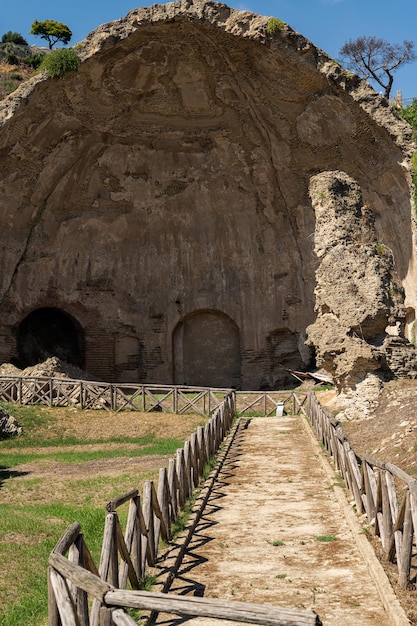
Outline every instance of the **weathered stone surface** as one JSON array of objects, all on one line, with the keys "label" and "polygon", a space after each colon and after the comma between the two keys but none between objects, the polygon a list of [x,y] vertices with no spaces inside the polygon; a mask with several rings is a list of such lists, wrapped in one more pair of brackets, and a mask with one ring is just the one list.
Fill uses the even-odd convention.
[{"label": "weathered stone surface", "polygon": [[[316,321],[307,328],[308,342],[316,348],[317,362],[331,372],[340,391],[356,388],[357,394],[373,400],[381,385],[375,381],[395,376],[406,376],[417,367],[417,356],[415,348],[405,340],[403,333],[406,316],[404,304],[404,292],[394,267],[394,260],[391,250],[377,240],[371,203],[363,204],[360,186],[344,172],[334,171],[320,173],[311,178],[310,193],[316,216],[315,249],[319,262],[316,272],[316,308],[318,315]],[[368,376],[372,371],[376,376]]]},{"label": "weathered stone surface", "polygon": [[[282,386],[289,380],[284,368],[306,368],[311,356],[305,344],[306,328],[315,321],[314,299],[317,259],[313,238],[316,217],[308,191],[311,176],[322,171],[345,171],[358,182],[365,203],[372,205],[377,241],[391,251],[399,286],[380,294],[374,271],[387,263],[372,244],[364,272],[371,291],[365,287],[351,249],[337,267],[342,280],[353,272],[351,283],[364,295],[362,310],[353,316],[360,322],[366,309],[372,322],[365,332],[381,334],[383,322],[396,315],[385,311],[389,297],[396,299],[390,311],[405,305],[411,316],[416,304],[412,215],[408,158],[412,152],[411,131],[366,83],[352,77],[306,39],[287,26],[273,37],[266,35],[267,18],[209,1],[184,1],[134,10],[121,20],[101,26],[76,48],[82,60],[79,72],[59,81],[37,76],[0,104],[0,211],[2,231],[0,258],[0,359],[25,366],[54,354],[107,380],[219,384],[253,388]],[[371,346],[360,357],[373,363]],[[342,334],[339,341],[356,341]]]},{"label": "weathered stone surface", "polygon": [[0,440],[9,438],[14,436],[19,435],[23,432],[23,428],[19,425],[16,419],[5,411],[4,409],[0,407]]}]

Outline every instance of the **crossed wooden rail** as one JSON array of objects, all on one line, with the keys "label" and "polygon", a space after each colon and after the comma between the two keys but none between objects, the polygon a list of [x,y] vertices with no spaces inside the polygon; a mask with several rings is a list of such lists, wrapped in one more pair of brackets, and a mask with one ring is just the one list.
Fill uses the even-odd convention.
[{"label": "crossed wooden rail", "polygon": [[[206,464],[217,451],[231,426],[235,413],[235,397],[233,391],[224,398],[223,402],[203,428],[199,428],[169,462],[168,469],[162,467],[159,473],[157,492],[152,481],[145,481],[142,504],[137,488],[108,503],[99,569],[95,566],[78,525],[73,525],[61,539],[51,556],[53,562],[53,554],[64,554],[69,550],[69,561],[85,568],[94,575],[116,587],[125,588],[128,580],[133,589],[139,589],[145,576],[147,565],[153,566],[157,558],[159,539],[170,541],[172,523],[176,520],[187,499],[203,477]],[[50,571],[49,626],[67,625],[61,614],[68,605],[68,600],[63,593],[64,586],[57,582],[56,572]],[[90,624],[86,594],[76,587],[71,594],[75,597],[74,605],[68,608],[72,611],[74,625],[79,620],[82,626]],[[107,610],[93,593],[94,600],[92,608],[91,625],[108,624],[99,615]],[[126,528],[123,534],[117,510],[119,506],[128,502],[129,506]],[[120,566],[118,559],[119,553],[121,558]]]},{"label": "crossed wooden rail", "polygon": [[[177,518],[187,499],[201,480],[206,463],[218,450],[230,429],[235,415],[235,393],[227,395],[204,428],[200,427],[169,462],[169,467],[160,470],[156,490],[152,481],[145,482],[142,501],[136,488],[108,503],[100,562],[98,569],[86,544],[79,523],[72,524],[55,547],[49,558],[48,579],[49,590],[48,601],[49,626],[136,626],[136,622],[126,613],[125,608],[144,609],[152,613],[162,612],[188,616],[202,616],[270,626],[318,626],[322,623],[314,612],[245,603],[140,591],[148,566],[154,565],[157,561],[159,538],[170,541],[172,524]],[[129,506],[125,531],[123,531],[117,510],[127,502]],[[235,434],[244,422],[238,422],[233,429],[221,458],[225,457]]]},{"label": "crossed wooden rail", "polygon": [[[138,626],[136,622],[126,613],[125,608],[143,609],[155,613],[161,612],[186,616],[197,616],[236,621],[267,626],[321,626],[321,621],[314,612],[255,604],[150,592],[117,588],[104,580],[94,568],[91,557],[83,541],[78,524],[73,524],[51,554],[49,560],[49,625],[82,626],[97,624],[101,626]],[[88,604],[88,595],[94,598],[91,622],[89,621]],[[69,550],[69,559],[63,555]]]},{"label": "crossed wooden rail", "polygon": [[7,402],[16,402],[22,404],[40,404],[48,406],[76,406],[82,409],[102,409],[114,411],[131,410],[147,412],[162,411],[181,414],[190,412],[209,416],[222,402],[224,395],[228,393],[231,389],[219,389],[166,385],[148,385],[136,383],[112,383],[48,377],[0,376],[0,400]]},{"label": "crossed wooden rail", "polygon": [[[50,377],[0,376],[0,400],[6,402],[15,402],[26,405],[39,404],[50,406],[74,406],[84,409],[102,409],[116,412],[130,410],[146,412],[162,411],[179,414],[192,413],[203,415],[209,415],[221,405],[224,396],[231,389],[186,386],[131,383],[111,383]],[[292,399],[291,392],[245,391],[236,393],[236,412],[238,416],[253,414],[269,416],[275,414],[278,402],[290,410]]]},{"label": "crossed wooden rail", "polygon": [[307,401],[307,413],[319,439],[333,458],[336,470],[340,472],[354,499],[358,514],[365,514],[369,525],[373,526],[375,535],[380,538],[385,557],[391,562],[397,562],[400,588],[405,589],[409,585],[413,554],[417,538],[417,481],[393,464],[382,462],[367,454],[361,459],[354,453],[342,431],[340,424],[327,409],[321,406],[315,394],[310,391]]}]

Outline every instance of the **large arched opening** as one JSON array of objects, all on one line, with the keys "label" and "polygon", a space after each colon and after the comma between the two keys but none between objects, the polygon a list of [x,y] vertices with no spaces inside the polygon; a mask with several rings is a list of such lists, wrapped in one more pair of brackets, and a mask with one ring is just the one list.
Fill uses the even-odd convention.
[{"label": "large arched opening", "polygon": [[174,383],[197,386],[205,386],[221,388],[240,388],[241,382],[240,334],[238,328],[232,319],[222,312],[209,310],[202,310],[189,315],[179,322],[173,333],[173,349]]},{"label": "large arched opening", "polygon": [[83,368],[85,360],[84,335],[82,327],[74,318],[59,309],[51,307],[45,307],[33,311],[23,319],[17,330],[17,341],[18,365],[23,368],[39,363],[50,357],[55,356],[64,361]]}]

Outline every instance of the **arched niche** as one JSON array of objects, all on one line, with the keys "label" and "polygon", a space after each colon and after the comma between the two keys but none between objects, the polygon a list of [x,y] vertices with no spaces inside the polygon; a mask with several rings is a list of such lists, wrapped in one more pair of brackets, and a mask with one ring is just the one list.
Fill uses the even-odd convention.
[{"label": "arched niche", "polygon": [[173,334],[173,350],[174,380],[175,384],[183,384],[196,386],[225,387],[240,388],[241,380],[240,334],[237,326],[232,319],[222,312],[210,310],[200,310],[187,316],[178,323]]},{"label": "arched niche", "polygon": [[131,336],[118,336],[115,341],[115,366],[116,380],[119,382],[137,382],[140,376],[141,348],[138,338]]},{"label": "arched niche", "polygon": [[17,341],[18,365],[23,368],[42,362],[49,357],[55,356],[64,361],[83,368],[85,359],[84,334],[82,327],[73,317],[57,308],[46,307],[34,310],[24,318],[17,328]]}]

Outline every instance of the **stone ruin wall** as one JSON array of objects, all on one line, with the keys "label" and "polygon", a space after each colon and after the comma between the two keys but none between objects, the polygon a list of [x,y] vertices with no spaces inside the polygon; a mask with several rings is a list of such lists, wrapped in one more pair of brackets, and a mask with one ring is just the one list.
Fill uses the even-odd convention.
[{"label": "stone ruin wall", "polygon": [[[322,172],[342,171],[360,187],[363,203],[372,208],[376,241],[392,251],[394,278],[403,286],[411,324],[416,302],[413,231],[408,158],[412,151],[409,128],[393,114],[366,83],[350,76],[289,26],[271,38],[266,32],[267,18],[206,1],[182,2],[134,10],[125,18],[96,29],[77,49],[83,61],[77,74],[60,81],[37,76],[0,104],[0,203],[2,235],[0,258],[0,362],[36,352],[36,333],[64,335],[65,320],[48,316],[56,310],[75,325],[73,344],[77,344],[82,365],[99,378],[164,383],[231,385],[248,389],[273,388],[289,383],[283,367],[301,369],[308,365],[311,355],[305,331],[316,319],[316,271],[319,265],[315,242],[316,214],[309,191],[311,178]],[[61,346],[63,358],[72,350],[71,342]],[[342,280],[351,280],[347,270]]]}]

